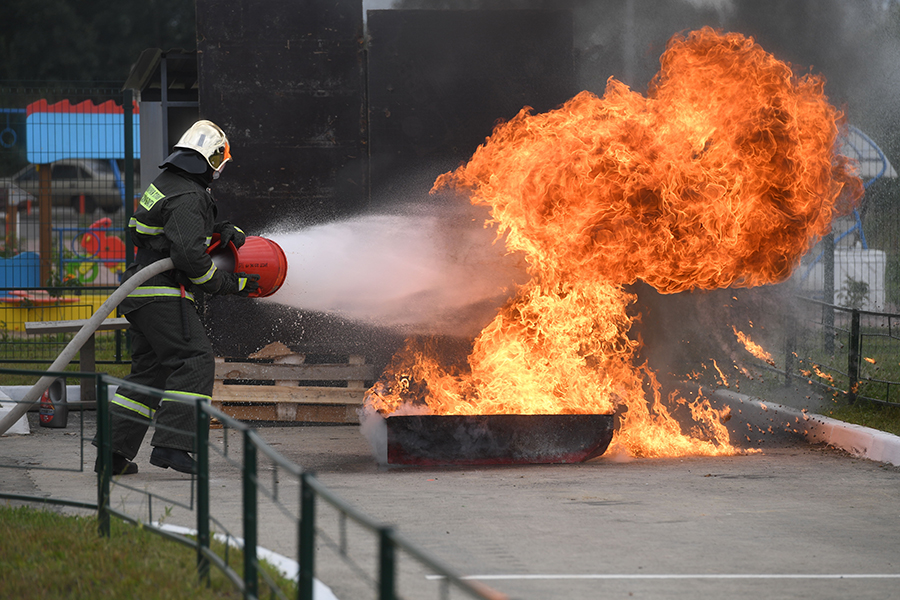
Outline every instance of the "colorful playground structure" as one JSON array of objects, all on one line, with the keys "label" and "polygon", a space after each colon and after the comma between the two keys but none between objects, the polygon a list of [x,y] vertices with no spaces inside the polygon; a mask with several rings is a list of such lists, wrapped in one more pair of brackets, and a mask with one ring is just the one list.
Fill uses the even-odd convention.
[{"label": "colorful playground structure", "polygon": [[118,286],[120,274],[125,270],[125,244],[119,235],[123,229],[114,230],[110,218],[101,218],[86,228],[54,228],[57,245],[57,268],[63,287],[56,290],[65,293],[52,296],[40,283],[40,256],[34,252],[23,252],[11,258],[0,258],[0,327],[7,330],[24,331],[24,322],[81,319],[88,318],[108,298],[109,293],[92,290],[93,286]]}]

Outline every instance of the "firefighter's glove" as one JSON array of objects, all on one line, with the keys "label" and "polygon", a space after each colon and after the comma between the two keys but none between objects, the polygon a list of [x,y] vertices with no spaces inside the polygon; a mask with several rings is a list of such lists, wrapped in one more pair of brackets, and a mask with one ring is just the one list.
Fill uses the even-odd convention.
[{"label": "firefighter's glove", "polygon": [[259,284],[260,274],[234,273],[237,278],[237,290],[236,294],[242,297],[246,297],[259,289]]},{"label": "firefighter's glove", "polygon": [[259,274],[249,274],[241,272],[237,273],[232,273],[220,271],[224,278],[222,284],[217,293],[220,295],[237,295],[245,297],[259,288]]},{"label": "firefighter's glove", "polygon": [[225,248],[230,240],[236,248],[240,248],[245,242],[246,238],[245,234],[241,229],[226,221],[217,223],[214,228],[214,233],[219,233],[220,237],[220,247]]}]

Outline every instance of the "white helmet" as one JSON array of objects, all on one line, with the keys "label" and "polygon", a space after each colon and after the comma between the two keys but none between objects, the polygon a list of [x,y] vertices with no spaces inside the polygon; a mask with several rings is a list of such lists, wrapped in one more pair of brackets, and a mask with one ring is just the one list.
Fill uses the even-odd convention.
[{"label": "white helmet", "polygon": [[196,151],[205,158],[207,163],[212,167],[215,172],[214,176],[217,177],[224,167],[225,163],[231,160],[230,145],[222,129],[208,120],[200,120],[195,123],[186,131],[175,145],[176,149],[188,149]]}]

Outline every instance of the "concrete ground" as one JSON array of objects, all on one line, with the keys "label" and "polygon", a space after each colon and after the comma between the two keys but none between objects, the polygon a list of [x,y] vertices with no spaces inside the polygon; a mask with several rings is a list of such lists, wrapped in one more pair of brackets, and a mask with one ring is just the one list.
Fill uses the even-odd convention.
[{"label": "concrete ground", "polygon": [[[582,464],[457,468],[380,468],[357,426],[261,427],[259,433],[278,453],[314,472],[329,489],[376,520],[396,525],[404,537],[454,569],[510,596],[518,599],[683,598],[888,599],[900,596],[900,467],[858,458],[821,444],[813,446],[795,435],[767,437],[761,453],[722,458],[634,459],[606,456]],[[31,435],[0,437],[0,466],[16,464],[27,469],[0,468],[0,490],[91,501],[96,499],[92,446],[80,456],[79,413],[72,413],[67,430],[43,429],[32,423]],[[190,477],[150,466],[146,440],[136,475],[119,478],[112,493],[115,506],[139,518],[192,527]],[[270,490],[277,486],[281,508],[261,496],[259,546],[295,558],[297,487],[284,472],[261,460],[260,481]],[[321,501],[317,505],[319,536],[316,575],[342,600],[378,597],[325,539],[340,545],[342,530],[331,509]],[[240,537],[241,484],[238,471],[219,455],[212,462],[213,515]],[[402,555],[399,562],[400,593],[407,598],[440,598],[440,581]],[[367,575],[373,573],[376,540],[350,523],[346,528],[347,552]],[[229,455],[240,458],[240,439],[228,439]],[[85,412],[85,437],[93,435],[93,412]],[[215,448],[225,448],[222,430],[211,431]],[[728,424],[744,429],[744,410]]]}]

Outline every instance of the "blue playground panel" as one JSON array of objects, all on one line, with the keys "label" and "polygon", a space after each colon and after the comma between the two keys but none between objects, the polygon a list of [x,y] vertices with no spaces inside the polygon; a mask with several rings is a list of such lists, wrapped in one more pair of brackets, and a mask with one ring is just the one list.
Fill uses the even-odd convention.
[{"label": "blue playground panel", "polygon": [[[0,289],[5,288],[23,289],[36,288],[40,286],[40,256],[34,252],[24,252],[14,257],[0,260]],[[9,297],[6,291],[0,291],[0,300]]]},{"label": "blue playground panel", "polygon": [[[35,164],[46,164],[65,158],[121,159],[125,157],[124,140],[124,110],[111,100],[98,105],[86,101],[73,105],[66,101],[49,104],[44,100],[28,104],[26,120],[27,160]],[[136,108],[133,114],[134,159],[140,158],[139,115]]]}]

